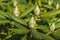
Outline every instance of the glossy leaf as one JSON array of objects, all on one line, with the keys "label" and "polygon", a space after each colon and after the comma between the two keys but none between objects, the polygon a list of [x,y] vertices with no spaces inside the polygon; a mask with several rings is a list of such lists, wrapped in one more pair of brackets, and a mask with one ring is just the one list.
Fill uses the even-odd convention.
[{"label": "glossy leaf", "polygon": [[8,20],[0,20],[0,24],[10,23],[10,21]]},{"label": "glossy leaf", "polygon": [[24,12],[20,17],[24,17],[25,16],[32,11],[35,7],[34,5],[33,7],[30,7],[26,12],[25,10],[25,14]]},{"label": "glossy leaf", "polygon": [[39,31],[33,30],[32,32],[32,36],[37,39],[44,40],[56,40],[50,36],[49,36],[45,34],[37,32]]},{"label": "glossy leaf", "polygon": [[13,20],[18,22],[24,25],[27,25],[23,20],[18,18],[11,14],[7,13],[7,15],[11,17]]},{"label": "glossy leaf", "polygon": [[56,40],[60,40],[60,29],[58,29],[52,33],[53,37],[57,38],[56,39]]},{"label": "glossy leaf", "polygon": [[27,35],[25,35],[25,36],[20,39],[22,40],[27,40]]},{"label": "glossy leaf", "polygon": [[29,32],[29,30],[24,28],[23,29],[21,28],[15,29],[17,28],[11,28],[13,29],[9,29],[12,30],[14,33],[19,34],[25,34]]},{"label": "glossy leaf", "polygon": [[48,18],[58,14],[60,14],[60,10],[54,10],[43,14],[43,15],[40,16],[42,17],[47,17]]}]

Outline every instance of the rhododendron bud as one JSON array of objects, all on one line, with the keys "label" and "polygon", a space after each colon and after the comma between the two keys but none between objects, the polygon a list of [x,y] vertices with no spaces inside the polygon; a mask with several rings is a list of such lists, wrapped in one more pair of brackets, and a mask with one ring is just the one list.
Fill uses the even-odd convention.
[{"label": "rhododendron bud", "polygon": [[17,4],[16,0],[15,0],[13,6],[14,4],[14,8],[13,15],[15,15],[17,18],[20,14]]},{"label": "rhododendron bud", "polygon": [[48,0],[48,5],[50,5],[51,6],[53,2],[53,0]]},{"label": "rhododendron bud", "polygon": [[34,27],[36,23],[33,16],[32,17],[29,22],[29,27],[34,29]]},{"label": "rhododendron bud", "polygon": [[37,5],[34,11],[34,14],[37,16],[39,16],[40,12],[40,9],[38,5]]},{"label": "rhododendron bud", "polygon": [[52,33],[55,29],[55,23],[52,23],[51,27],[50,25],[50,30]]},{"label": "rhododendron bud", "polygon": [[56,9],[59,9],[60,7],[58,3],[56,5]]},{"label": "rhododendron bud", "polygon": [[17,6],[16,6],[13,13],[17,18],[20,14],[20,13]]}]

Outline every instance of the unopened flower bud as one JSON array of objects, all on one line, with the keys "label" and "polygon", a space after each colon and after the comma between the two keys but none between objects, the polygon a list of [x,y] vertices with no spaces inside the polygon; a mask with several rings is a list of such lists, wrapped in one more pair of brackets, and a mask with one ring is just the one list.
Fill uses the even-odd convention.
[{"label": "unopened flower bud", "polygon": [[35,22],[33,15],[29,22],[29,27],[34,29],[34,27],[36,23],[36,20]]},{"label": "unopened flower bud", "polygon": [[56,9],[59,9],[60,7],[58,3],[56,5]]},{"label": "unopened flower bud", "polygon": [[16,6],[13,13],[17,18],[20,14],[20,13],[17,6]]},{"label": "unopened flower bud", "polygon": [[17,4],[16,0],[15,0],[13,6],[17,6]]},{"label": "unopened flower bud", "polygon": [[40,12],[40,9],[38,5],[37,5],[34,11],[34,14],[37,16],[39,16]]},{"label": "unopened flower bud", "polygon": [[55,23],[52,23],[51,27],[50,25],[50,30],[52,33],[55,29]]},{"label": "unopened flower bud", "polygon": [[50,5],[51,6],[53,2],[53,0],[48,0],[48,5]]}]

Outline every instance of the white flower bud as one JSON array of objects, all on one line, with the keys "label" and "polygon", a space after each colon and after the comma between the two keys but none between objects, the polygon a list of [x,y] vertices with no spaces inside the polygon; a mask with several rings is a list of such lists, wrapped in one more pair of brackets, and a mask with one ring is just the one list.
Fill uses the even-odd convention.
[{"label": "white flower bud", "polygon": [[48,0],[48,5],[50,5],[51,6],[53,2],[53,0]]},{"label": "white flower bud", "polygon": [[58,3],[56,5],[56,9],[59,9],[60,7]]},{"label": "white flower bud", "polygon": [[17,6],[16,6],[14,10],[13,15],[15,15],[17,18],[20,14],[20,13]]},{"label": "white flower bud", "polygon": [[14,7],[14,9],[13,16],[14,14],[17,18],[20,14],[19,9],[18,9],[16,0],[14,0],[14,5],[13,3]]},{"label": "white flower bud", "polygon": [[50,30],[52,33],[55,29],[55,23],[52,23],[51,27],[50,25]]},{"label": "white flower bud", "polygon": [[13,6],[17,6],[17,4],[16,0],[15,0]]},{"label": "white flower bud", "polygon": [[29,27],[34,29],[34,27],[36,23],[36,20],[35,22],[33,15],[29,22]]},{"label": "white flower bud", "polygon": [[40,9],[38,5],[37,5],[34,11],[34,14],[37,16],[39,16],[40,12]]}]

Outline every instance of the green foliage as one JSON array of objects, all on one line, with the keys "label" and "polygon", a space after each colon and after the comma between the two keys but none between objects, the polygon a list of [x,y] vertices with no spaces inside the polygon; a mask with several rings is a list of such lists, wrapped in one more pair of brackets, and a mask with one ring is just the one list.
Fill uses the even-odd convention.
[{"label": "green foliage", "polygon": [[55,39],[51,37],[46,35],[47,34],[39,33],[38,31],[34,30],[32,32],[32,36],[37,39],[44,40],[49,40],[47,39],[51,40],[55,40]]},{"label": "green foliage", "polygon": [[[60,40],[60,0],[0,0],[0,40]],[[29,23],[31,20],[37,22],[35,24],[31,24],[31,22],[29,25]],[[18,10],[17,14],[15,16],[14,14],[14,10],[17,10],[15,12]],[[36,15],[34,12],[35,8],[36,10]],[[51,25],[54,23],[55,23],[55,25]],[[17,9],[14,8],[18,7],[17,8]],[[53,27],[52,28],[52,29],[49,28]],[[39,11],[38,9],[39,6]],[[14,3],[15,1],[15,5]],[[21,14],[18,14],[19,13]],[[19,16],[16,16],[17,15]]]}]

